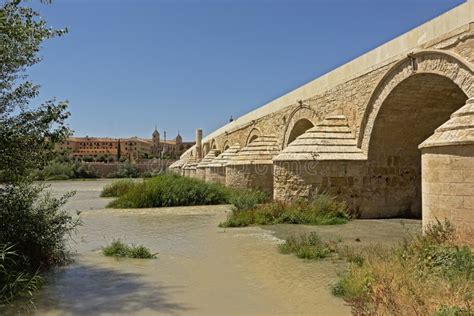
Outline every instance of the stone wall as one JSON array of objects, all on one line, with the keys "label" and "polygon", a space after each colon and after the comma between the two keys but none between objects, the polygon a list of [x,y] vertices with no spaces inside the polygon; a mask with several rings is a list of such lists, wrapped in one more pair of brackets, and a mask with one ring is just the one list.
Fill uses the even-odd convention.
[{"label": "stone wall", "polygon": [[195,178],[196,176],[196,178],[201,180],[205,180],[206,175],[205,170],[205,168],[197,167],[196,170]]},{"label": "stone wall", "polygon": [[273,165],[269,164],[255,164],[251,165],[230,165],[226,166],[226,173],[225,184],[230,187],[243,189],[248,188],[255,189],[267,193],[271,198],[273,195]]},{"label": "stone wall", "polygon": [[452,146],[427,148],[423,149],[422,161],[423,171],[422,183],[423,201],[423,223],[424,227],[433,223],[436,219],[441,220],[448,219],[450,222],[455,224],[463,236],[469,240],[474,241],[474,145],[468,145],[464,146]]},{"label": "stone wall", "polygon": [[225,185],[226,181],[226,173],[225,168],[226,167],[223,166],[219,167],[207,167],[206,170],[206,176],[205,178],[206,182],[210,182],[219,183]]},{"label": "stone wall", "polygon": [[190,177],[191,177],[191,169],[187,168],[184,168],[183,171],[183,176]]},{"label": "stone wall", "polygon": [[365,161],[340,161],[275,161],[274,168],[274,198],[277,200],[292,200],[301,197],[310,198],[319,193],[323,192],[337,196],[343,200],[347,201],[348,205],[352,212],[360,216],[368,218],[380,217],[382,213],[377,211],[360,213],[361,205],[366,205],[371,202],[372,197],[372,193],[364,187],[371,181],[365,176],[366,172],[366,165]]}]

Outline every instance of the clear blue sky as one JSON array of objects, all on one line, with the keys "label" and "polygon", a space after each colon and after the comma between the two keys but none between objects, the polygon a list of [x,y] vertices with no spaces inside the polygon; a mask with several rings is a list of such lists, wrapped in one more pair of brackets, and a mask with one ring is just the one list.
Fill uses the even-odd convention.
[{"label": "clear blue sky", "polygon": [[186,141],[193,138],[195,128],[201,127],[206,135],[226,123],[230,116],[238,117],[370,50],[463,2],[463,0],[306,0],[205,0],[201,1],[159,0],[55,0],[52,5],[34,4],[53,27],[68,27],[71,31],[65,37],[48,41],[42,52],[45,61],[30,70],[31,78],[42,86],[41,99],[55,97],[69,100],[72,115],[69,122],[76,135],[123,137],[130,136],[149,137],[156,124],[160,131],[166,130],[169,137],[174,137],[179,130]]}]

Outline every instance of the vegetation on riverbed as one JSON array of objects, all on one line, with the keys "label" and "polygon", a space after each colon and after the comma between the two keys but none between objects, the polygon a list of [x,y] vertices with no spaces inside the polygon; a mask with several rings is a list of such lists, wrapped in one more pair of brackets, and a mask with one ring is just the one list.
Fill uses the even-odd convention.
[{"label": "vegetation on riverbed", "polygon": [[102,251],[105,256],[111,256],[119,258],[125,258],[148,259],[155,259],[157,254],[153,254],[150,249],[144,246],[136,246],[134,245],[130,246],[126,244],[119,240],[114,240],[111,244],[103,248]]},{"label": "vegetation on riverbed", "polygon": [[322,193],[310,200],[300,200],[292,202],[274,202],[263,204],[252,204],[251,206],[240,208],[235,208],[229,216],[226,221],[220,224],[221,227],[242,227],[252,225],[268,225],[285,223],[292,224],[327,225],[344,224],[351,218],[347,207],[344,202],[340,202],[336,198],[325,193]]},{"label": "vegetation on riverbed", "polygon": [[[216,184],[205,183],[196,179],[187,178],[171,174],[163,174],[128,187],[128,191],[117,199],[111,202],[108,206],[114,208],[145,208],[175,206],[207,205],[216,204],[222,204],[226,203],[226,191],[224,187]],[[124,186],[120,182],[117,186]],[[110,189],[115,187],[113,183]]]},{"label": "vegetation on riverbed", "polygon": [[247,203],[260,203],[264,201],[266,197],[263,193],[247,190],[234,190],[216,183],[208,183],[201,180],[185,177],[170,173],[164,173],[155,177],[139,182],[124,182],[118,181],[113,183],[104,189],[101,196],[117,196],[119,198],[109,203],[108,207],[117,208],[144,208],[178,206],[209,205],[235,203],[239,205]]},{"label": "vegetation on riverbed", "polygon": [[128,179],[124,179],[126,180],[119,180],[105,186],[102,191],[100,196],[103,197],[120,197],[127,193],[128,192],[136,185],[135,181]]},{"label": "vegetation on riverbed", "polygon": [[472,315],[474,311],[474,255],[471,249],[461,243],[452,226],[447,222],[438,223],[429,228],[423,236],[415,236],[395,248],[375,247],[354,253],[349,256],[349,267],[340,280],[333,288],[333,293],[344,298],[351,306],[355,314],[400,315],[408,314],[419,315]]},{"label": "vegetation on riverbed", "polygon": [[279,249],[282,254],[295,254],[298,258],[314,260],[325,258],[333,252],[335,251],[335,247],[330,247],[329,244],[323,242],[316,232],[312,232],[308,234],[304,234],[297,236],[290,236],[284,243],[279,245]]},{"label": "vegetation on riverbed", "polygon": [[327,194],[323,193],[310,200],[300,200],[288,203],[280,202],[274,202],[266,203],[268,198],[266,194],[255,190],[241,190],[229,188],[217,183],[210,183],[194,178],[185,177],[171,173],[164,173],[149,179],[139,182],[128,180],[117,181],[105,187],[101,193],[101,197],[117,197],[117,199],[109,203],[108,207],[115,208],[145,208],[175,206],[210,205],[221,204],[233,204],[233,210],[225,222],[221,223],[220,227],[240,227],[252,225],[261,225],[287,223],[294,224],[329,225],[346,223],[350,218],[346,204]]}]

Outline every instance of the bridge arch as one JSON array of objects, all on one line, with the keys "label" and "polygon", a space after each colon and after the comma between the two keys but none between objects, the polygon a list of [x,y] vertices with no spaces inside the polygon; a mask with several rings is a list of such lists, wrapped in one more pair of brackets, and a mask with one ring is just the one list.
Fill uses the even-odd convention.
[{"label": "bridge arch", "polygon": [[230,148],[229,141],[230,140],[226,140],[224,143],[222,151],[224,152],[225,151]]},{"label": "bridge arch", "polygon": [[473,95],[474,74],[472,66],[451,54],[436,51],[420,52],[396,64],[381,82],[375,91],[367,110],[364,125],[359,136],[361,146],[367,155],[367,170],[365,174],[364,185],[370,193],[370,213],[384,212],[393,216],[406,216],[421,217],[421,154],[417,146],[433,134],[434,130],[448,120],[451,114],[463,106],[468,98]]},{"label": "bridge arch", "polygon": [[210,145],[210,149],[218,149],[217,143],[214,138],[213,140],[212,138]]},{"label": "bridge arch", "polygon": [[383,77],[379,82],[372,95],[366,108],[360,127],[358,135],[358,147],[367,153],[373,130],[374,123],[382,106],[383,103],[391,92],[402,82],[406,79],[417,74],[433,74],[442,76],[447,78],[455,84],[466,94],[468,98],[474,96],[474,66],[459,56],[451,52],[436,50],[426,50],[414,53],[396,63]]},{"label": "bridge arch", "polygon": [[289,116],[285,127],[284,138],[282,144],[282,149],[284,148],[307,130],[312,127],[313,127],[316,120],[316,113],[311,107],[307,105],[303,105],[295,109]]},{"label": "bridge arch", "polygon": [[250,132],[247,137],[245,144],[247,145],[254,141],[256,139],[263,134],[261,132],[259,128],[254,127]]}]

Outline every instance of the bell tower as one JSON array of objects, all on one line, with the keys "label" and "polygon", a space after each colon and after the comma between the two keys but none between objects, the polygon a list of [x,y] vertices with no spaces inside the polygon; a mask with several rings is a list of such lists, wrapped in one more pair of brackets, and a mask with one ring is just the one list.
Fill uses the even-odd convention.
[{"label": "bell tower", "polygon": [[159,145],[160,141],[160,134],[157,130],[156,125],[152,135],[152,140],[154,145],[157,146]]}]

